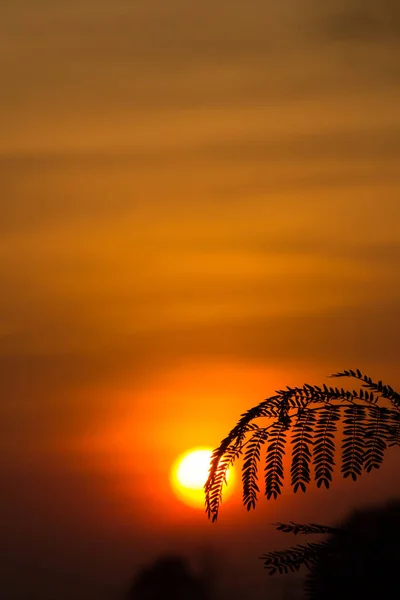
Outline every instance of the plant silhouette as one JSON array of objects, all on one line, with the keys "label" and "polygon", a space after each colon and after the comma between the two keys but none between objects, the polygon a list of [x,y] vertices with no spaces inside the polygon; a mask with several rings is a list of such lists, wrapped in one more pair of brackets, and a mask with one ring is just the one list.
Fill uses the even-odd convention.
[{"label": "plant silhouette", "polygon": [[[281,492],[284,476],[284,460],[287,446],[291,444],[291,457],[290,476],[294,492],[301,491],[305,492],[313,474],[317,487],[331,485],[335,463],[336,440],[338,436],[338,424],[343,423],[341,450],[341,473],[344,478],[350,477],[355,481],[363,471],[369,472],[380,467],[387,447],[400,445],[400,396],[391,386],[373,380],[357,369],[340,372],[330,376],[336,378],[355,378],[360,384],[360,388],[347,390],[342,387],[314,386],[306,384],[301,387],[287,387],[244,413],[236,425],[213,452],[208,480],[205,485],[207,515],[214,521],[217,519],[227,470],[239,457],[243,457],[242,474],[243,502],[248,510],[255,508],[260,490],[258,472],[263,450],[265,454],[264,479],[264,491],[267,499],[276,499]],[[267,421],[266,425],[260,424],[258,420]]]},{"label": "plant silhouette", "polygon": [[306,588],[309,596],[317,600],[332,600],[345,590],[348,596],[374,600],[379,597],[387,598],[393,595],[398,587],[398,563],[399,559],[398,542],[400,531],[400,503],[398,500],[381,507],[355,512],[341,527],[343,533],[332,535],[327,541],[323,551],[319,555],[315,563],[311,566],[310,573],[306,580]]},{"label": "plant silhouette", "polygon": [[400,501],[396,500],[382,506],[354,512],[343,524],[334,528],[316,525],[301,525],[294,523],[287,524],[277,523],[278,530],[297,534],[330,534],[326,540],[316,543],[300,544],[286,550],[268,553],[261,557],[270,574],[297,571],[304,566],[310,570],[305,582],[306,595],[315,600],[334,600],[345,592],[348,598],[360,597],[373,600],[379,597],[389,597],[397,587],[398,579],[398,540],[400,533]]},{"label": "plant silhouette", "polygon": [[[284,459],[287,447],[291,444],[290,476],[293,489],[305,492],[313,474],[317,486],[329,488],[332,481],[336,458],[336,444],[341,423],[341,473],[344,478],[350,477],[355,481],[363,471],[369,472],[380,467],[387,447],[400,445],[400,396],[391,386],[373,380],[358,369],[339,372],[331,376],[335,378],[353,378],[361,382],[359,389],[346,390],[342,387],[314,386],[307,384],[296,388],[287,387],[244,413],[229,434],[213,452],[208,480],[205,485],[207,514],[213,521],[217,520],[227,470],[239,457],[243,457],[242,472],[243,502],[248,511],[255,508],[259,493],[258,471],[264,449],[264,491],[267,499],[276,499],[281,492],[284,476]],[[345,592],[348,597],[375,598],[379,595],[388,597],[397,586],[398,538],[400,531],[400,501],[383,508],[355,513],[341,528],[317,524],[277,523],[277,530],[291,533],[329,535],[327,540],[297,545],[286,550],[270,552],[261,557],[270,574],[286,574],[307,566],[310,572],[306,582],[306,594],[316,600],[332,600]],[[267,424],[259,425],[258,419],[267,419]]]},{"label": "plant silhouette", "polygon": [[128,600],[209,600],[210,596],[210,587],[208,579],[204,574],[198,576],[192,573],[187,563],[182,557],[176,556],[165,556],[158,559],[150,565],[142,569],[134,579],[131,585],[127,596]]}]

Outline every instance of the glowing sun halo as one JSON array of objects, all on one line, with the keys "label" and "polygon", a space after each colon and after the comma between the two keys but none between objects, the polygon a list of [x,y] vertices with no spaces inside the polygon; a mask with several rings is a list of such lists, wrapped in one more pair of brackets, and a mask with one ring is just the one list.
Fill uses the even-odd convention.
[{"label": "glowing sun halo", "polygon": [[[172,468],[171,475],[171,481],[173,489],[180,500],[193,507],[200,508],[204,508],[205,497],[204,492],[204,485],[207,479],[209,470],[212,451],[210,448],[193,448],[177,458]],[[227,481],[232,482],[232,473],[227,472]],[[227,494],[227,488],[224,492],[224,500]]]}]

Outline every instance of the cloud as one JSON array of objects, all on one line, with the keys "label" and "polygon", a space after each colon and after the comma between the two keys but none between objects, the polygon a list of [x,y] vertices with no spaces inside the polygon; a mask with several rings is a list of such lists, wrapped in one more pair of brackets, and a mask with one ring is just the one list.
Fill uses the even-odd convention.
[{"label": "cloud", "polygon": [[[169,177],[166,184],[174,191],[174,200],[167,200],[170,206],[181,207],[186,204],[186,184],[173,177],[182,169],[193,172],[196,177],[203,172],[202,185],[208,189],[192,199],[190,212],[194,214],[201,205],[214,203],[217,199],[222,206],[229,199],[248,197],[248,201],[256,204],[261,201],[274,206],[276,195],[301,193],[318,189],[324,190],[368,186],[398,186],[400,178],[397,166],[400,156],[400,130],[398,126],[377,128],[361,124],[356,126],[322,132],[283,131],[279,133],[263,131],[258,134],[249,131],[247,135],[233,131],[227,140],[226,133],[220,136],[209,129],[209,139],[205,136],[162,145],[162,140],[151,142],[145,147],[134,143],[126,147],[78,151],[17,152],[0,154],[0,174],[2,181],[2,194],[0,200],[0,229],[6,235],[53,225],[64,226],[70,223],[100,223],[110,219],[114,222],[124,217],[132,218],[137,213],[147,212],[142,199],[146,194],[148,206],[156,204],[151,198],[159,194],[163,196],[166,190],[157,190],[156,181]],[[225,176],[233,168],[236,176]],[[166,209],[158,202],[161,214]]]},{"label": "cloud", "polygon": [[[313,311],[305,314],[244,321],[240,323],[225,325],[216,322],[198,331],[197,345],[193,349],[193,356],[201,356],[206,354],[210,357],[225,354],[231,358],[248,361],[256,361],[261,364],[282,363],[292,364],[296,361],[310,363],[316,362],[335,365],[375,363],[396,365],[400,357],[397,341],[400,330],[396,324],[399,320],[399,310],[396,304],[382,304],[378,307],[370,308],[354,306],[343,307],[324,311]],[[176,344],[183,339],[178,335]],[[209,344],[210,338],[215,343]]]},{"label": "cloud", "polygon": [[327,18],[325,22],[326,26],[325,31],[330,38],[338,40],[361,42],[383,42],[400,41],[400,9],[397,0],[383,0],[380,2],[357,0],[342,0],[333,4],[331,9],[331,13]]},{"label": "cloud", "polygon": [[[399,300],[397,266],[400,255],[399,242],[363,243],[358,240],[335,240],[334,226],[319,234],[311,227],[283,238],[279,230],[267,236],[238,232],[224,238],[212,235],[178,241],[166,251],[164,266],[150,286],[144,273],[150,275],[157,266],[148,259],[123,280],[115,280],[103,261],[102,279],[89,278],[95,264],[82,257],[82,279],[77,273],[72,287],[63,286],[61,295],[54,277],[51,285],[46,276],[37,273],[37,279],[44,287],[40,295],[28,288],[21,299],[6,291],[2,301],[2,316],[8,316],[9,333],[1,338],[0,352],[4,367],[3,376],[13,387],[14,377],[8,379],[12,365],[22,361],[32,391],[35,380],[40,390],[56,384],[61,386],[78,385],[96,378],[113,378],[131,368],[145,379],[150,368],[163,368],[197,353],[246,360],[258,350],[260,331],[269,332],[265,339],[272,341],[271,352],[280,355],[279,347],[285,350],[287,358],[303,352],[294,342],[300,333],[311,340],[326,330],[337,336],[337,330],[329,323],[342,318],[347,325],[352,318],[370,332],[368,320],[385,323],[387,334]],[[395,350],[389,341],[385,357]],[[304,341],[304,353],[309,352],[311,347]],[[271,355],[267,354],[259,360],[271,360]],[[336,353],[332,345],[325,352]],[[12,392],[4,389],[4,398]]]},{"label": "cloud", "polygon": [[[325,47],[318,36],[321,25],[341,17],[342,12],[332,9],[330,17],[325,9],[288,0],[276,5],[255,0],[246,3],[222,1],[216,5],[210,0],[189,4],[179,1],[129,4],[120,0],[111,8],[104,3],[88,3],[69,2],[66,8],[61,2],[37,3],[34,10],[26,3],[7,10],[3,17],[2,43],[3,103],[11,112],[39,112],[42,120],[67,108],[70,114],[121,109],[128,114],[149,107],[220,106],[257,103],[268,104],[275,99],[287,100],[336,93],[338,85],[343,79],[344,68],[333,60],[330,48]],[[363,72],[349,62],[344,70],[353,72],[346,79],[348,86],[355,78],[359,84]],[[382,77],[382,69],[373,68],[370,62],[367,84]]]},{"label": "cloud", "polygon": [[399,125],[396,87],[375,86],[382,72],[380,60],[397,70],[396,58],[384,47],[382,56],[371,43],[360,58],[333,45],[325,27],[340,13],[365,15],[348,27],[359,38],[379,17],[372,4],[346,3],[303,9],[297,0],[280,3],[250,2],[160,2],[135,3],[118,1],[111,6],[109,2],[17,2],[3,12],[2,31],[5,106],[2,133],[0,217],[0,272],[4,283],[0,306],[1,361],[5,395],[10,397],[19,371],[27,374],[20,400],[40,402],[40,388],[51,409],[52,390],[100,379],[112,379],[132,368],[140,379],[156,369],[197,356],[261,360],[331,357],[359,352],[362,358],[398,356],[394,343],[382,344],[379,329],[388,337],[395,319],[398,204]]},{"label": "cloud", "polygon": [[[161,327],[157,330],[119,340],[98,352],[50,353],[40,355],[17,353],[13,356],[0,356],[0,391],[3,399],[1,409],[3,459],[11,459],[18,439],[40,456],[47,453],[53,447],[67,447],[69,442],[105,423],[124,418],[127,413],[134,415],[139,408],[137,394],[163,372],[190,364],[227,363],[289,366],[296,364],[330,365],[333,370],[352,365],[361,366],[374,364],[376,370],[381,365],[396,365],[400,359],[398,341],[400,330],[399,298],[393,297],[363,304],[358,301],[337,307],[303,309],[274,315],[250,314],[234,317],[219,316],[195,323],[176,322],[173,328]],[[260,294],[281,296],[282,291],[266,285]],[[129,390],[129,403],[117,393],[125,387]],[[299,283],[288,282],[295,300]],[[20,455],[15,453],[13,461]],[[379,292],[379,280],[376,285]]]}]

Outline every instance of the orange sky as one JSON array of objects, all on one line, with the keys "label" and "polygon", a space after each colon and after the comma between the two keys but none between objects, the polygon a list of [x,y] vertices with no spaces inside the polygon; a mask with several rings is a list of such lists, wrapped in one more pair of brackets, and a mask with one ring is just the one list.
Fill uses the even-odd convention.
[{"label": "orange sky", "polygon": [[222,509],[221,523],[211,529],[204,516],[178,504],[168,484],[168,471],[177,454],[196,445],[216,445],[243,410],[285,384],[318,383],[329,373],[348,366],[360,368],[399,387],[400,137],[399,47],[400,13],[397,1],[318,0],[218,0],[113,0],[15,0],[0,5],[0,394],[0,474],[7,488],[0,498],[8,587],[18,593],[20,568],[25,569],[32,584],[19,593],[41,592],[45,584],[61,600],[107,596],[140,561],[171,546],[185,552],[199,543],[215,544],[227,557],[239,540],[264,576],[255,558],[267,547],[259,526],[277,518],[312,518],[324,497],[326,519],[356,504],[399,492],[393,456],[383,470],[353,488],[341,483],[329,493],[311,491],[304,498],[288,496],[249,515],[240,512],[240,494]]}]

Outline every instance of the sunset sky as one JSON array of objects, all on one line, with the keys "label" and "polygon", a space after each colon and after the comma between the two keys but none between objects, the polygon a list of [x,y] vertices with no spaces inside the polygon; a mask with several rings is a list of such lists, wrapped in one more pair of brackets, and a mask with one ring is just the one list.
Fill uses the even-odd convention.
[{"label": "sunset sky", "polygon": [[149,0],[4,0],[0,4],[0,460],[0,536],[2,547],[1,577],[9,600],[24,600],[29,593],[65,600],[107,599],[118,592],[140,564],[170,550],[191,554],[206,546],[214,549],[228,573],[234,564],[237,578],[254,586],[265,576],[257,556],[283,542],[268,525],[278,519],[325,519],[329,524],[355,506],[400,494],[396,457],[392,452],[382,470],[354,484],[340,482],[328,492],[312,489],[303,496],[286,493],[276,502],[263,502],[251,516],[241,508],[240,488],[223,507],[219,523],[211,525],[201,511],[182,505],[170,487],[169,471],[178,454],[196,445],[216,446],[244,410],[286,384],[321,383],[330,372],[357,367],[400,388],[400,346],[400,6],[398,0]]}]

